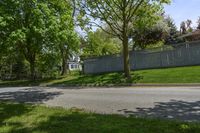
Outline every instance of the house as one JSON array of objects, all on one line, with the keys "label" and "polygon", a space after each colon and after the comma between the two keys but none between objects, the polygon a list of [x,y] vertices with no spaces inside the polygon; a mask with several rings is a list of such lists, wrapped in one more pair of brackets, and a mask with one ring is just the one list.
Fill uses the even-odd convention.
[{"label": "house", "polygon": [[81,58],[80,56],[83,52],[83,47],[85,46],[81,45],[80,48],[80,49],[79,53],[76,53],[72,54],[72,55],[69,61],[67,62],[68,68],[70,71],[82,71],[83,65],[82,67]]},{"label": "house", "polygon": [[69,61],[67,63],[68,67],[70,71],[82,70],[82,65],[81,64],[79,55],[73,55]]},{"label": "house", "polygon": [[200,45],[200,30],[195,30],[195,31],[185,34],[177,38],[177,39],[181,40],[180,43],[173,44],[172,46],[175,48],[179,48],[183,47],[187,48],[195,46]]},{"label": "house", "polygon": [[200,40],[200,30],[196,30],[196,31],[183,35],[178,38],[181,39],[182,39],[188,42],[195,41],[196,41]]}]

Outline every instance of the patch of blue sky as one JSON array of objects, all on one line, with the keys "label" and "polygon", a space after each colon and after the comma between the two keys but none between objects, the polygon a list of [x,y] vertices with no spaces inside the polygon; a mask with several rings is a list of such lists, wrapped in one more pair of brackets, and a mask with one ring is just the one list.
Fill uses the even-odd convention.
[{"label": "patch of blue sky", "polygon": [[176,24],[177,27],[180,27],[180,23],[183,21],[184,21],[188,19],[192,20],[194,28],[196,26],[198,18],[200,15],[200,0],[172,0],[172,3],[169,5],[165,6],[165,8],[166,14],[170,15],[174,20]]}]

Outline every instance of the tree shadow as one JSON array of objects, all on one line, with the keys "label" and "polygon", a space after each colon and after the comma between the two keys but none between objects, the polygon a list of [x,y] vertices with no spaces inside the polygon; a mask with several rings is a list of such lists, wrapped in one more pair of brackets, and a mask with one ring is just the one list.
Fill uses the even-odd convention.
[{"label": "tree shadow", "polygon": [[0,83],[0,88],[3,87],[22,87],[27,86],[25,87],[30,86],[39,86],[43,83],[45,83],[52,82],[52,81],[61,79],[64,77],[61,77],[57,78],[49,78],[43,79],[29,80],[5,80],[1,82]]},{"label": "tree shadow", "polygon": [[8,122],[7,120],[14,117],[19,117],[23,115],[28,113],[33,110],[34,107],[33,106],[29,106],[24,104],[11,103],[7,102],[0,102],[0,127],[5,125],[11,127],[10,132],[15,132],[17,128],[20,133],[24,132],[25,133],[27,130],[23,128],[20,128],[24,125],[22,123],[16,122]]},{"label": "tree shadow", "polygon": [[[43,89],[35,88],[29,88],[14,92],[0,92],[0,128],[1,126],[9,128],[9,131],[5,131],[5,132],[16,133],[24,133],[31,132],[32,129],[30,128],[24,127],[24,123],[22,121],[14,120],[17,119],[19,117],[26,118],[24,117],[30,115],[28,114],[35,110],[36,106],[32,105],[33,103],[35,104],[39,104],[52,99],[56,97],[57,96],[63,94],[60,92],[47,92]],[[20,104],[22,103],[32,103],[30,104]]]},{"label": "tree shadow", "polygon": [[[69,78],[73,77],[73,79],[66,79],[66,81],[63,81],[66,77],[53,78],[45,79],[39,79],[34,81],[28,80],[18,80],[4,81],[0,82],[0,88],[3,87],[11,87],[38,86],[42,85],[47,86],[57,86],[62,87],[62,86],[66,87],[75,86],[83,86],[81,87],[88,86],[128,86],[138,82],[139,81],[144,78],[142,76],[133,72],[131,74],[132,78],[130,80],[126,80],[123,73],[121,72],[112,73],[96,74],[91,74],[81,75],[75,74],[69,75],[68,74]],[[53,81],[56,81],[56,83],[53,83]],[[63,79],[60,82],[59,80]]]},{"label": "tree shadow", "polygon": [[[0,130],[9,127],[9,130],[5,130],[6,133],[30,133],[32,132],[37,133],[67,133],[65,132],[74,133],[100,133],[104,132],[105,133],[109,132],[113,133],[122,132],[127,132],[134,133],[132,132],[144,133],[148,132],[149,133],[160,133],[158,132],[167,133],[199,133],[200,129],[198,125],[187,123],[166,121],[162,121],[155,119],[146,119],[131,117],[126,117],[115,115],[104,115],[89,113],[85,113],[81,110],[74,108],[70,110],[64,110],[61,108],[48,108],[40,106],[33,106],[30,104],[20,104],[8,103],[0,102]],[[0,132],[4,132],[4,131],[0,131]]]},{"label": "tree shadow", "polygon": [[[50,133],[54,133],[57,132],[61,133],[70,132],[68,133],[72,132],[83,133],[94,131],[93,132],[97,131],[94,129],[97,128],[93,126],[94,124],[97,120],[96,116],[92,116],[88,114],[84,114],[73,112],[71,114],[59,115],[61,114],[50,116],[48,119],[48,121],[45,121],[38,124],[36,128],[33,129],[34,132],[43,131]],[[91,126],[88,126],[89,125]]]},{"label": "tree shadow", "polygon": [[[71,113],[65,114],[66,113],[60,114],[56,114],[49,116],[47,121],[45,121],[38,123],[36,127],[30,131],[35,132],[43,131],[49,133],[56,133],[54,132],[65,133],[67,132],[72,133],[127,133],[147,133],[145,132],[152,133],[157,133],[161,132],[166,133],[199,133],[199,128],[188,124],[184,124],[180,122],[175,123],[170,121],[161,121],[157,119],[144,119],[132,117],[127,118],[125,117],[114,115],[107,115],[89,114],[81,113],[78,111],[72,111]],[[169,129],[166,128],[171,128]]]},{"label": "tree shadow", "polygon": [[47,92],[43,89],[33,88],[27,88],[29,89],[24,89],[19,91],[11,92],[0,92],[0,100],[5,101],[12,101],[22,103],[42,103],[49,100],[53,99],[57,96],[62,95],[62,93],[60,92]]},{"label": "tree shadow", "polygon": [[152,108],[137,108],[137,110],[136,111],[132,111],[127,109],[118,110],[118,112],[124,113],[127,115],[133,115],[141,117],[147,117],[158,118],[173,119],[186,121],[199,122],[200,120],[200,101],[193,102],[181,101],[176,100],[172,100],[169,102],[159,102]]},{"label": "tree shadow", "polygon": [[128,80],[125,79],[123,74],[121,73],[111,73],[109,74],[90,75],[86,75],[80,76],[74,79],[66,81],[58,82],[54,84],[50,85],[51,86],[59,86],[57,85],[66,86],[98,86],[107,86],[124,85],[130,85],[134,83],[137,83],[137,81],[141,80],[143,77],[138,74],[132,74],[132,79]]}]

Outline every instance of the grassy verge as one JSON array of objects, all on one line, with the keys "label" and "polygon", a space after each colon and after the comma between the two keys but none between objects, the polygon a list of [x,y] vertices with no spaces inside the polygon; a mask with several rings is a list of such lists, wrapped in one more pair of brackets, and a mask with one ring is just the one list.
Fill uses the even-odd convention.
[{"label": "grassy verge", "polygon": [[55,79],[42,80],[34,81],[35,82],[25,80],[23,81],[0,81],[0,86],[30,86],[34,85],[39,86],[37,85],[44,86],[56,86],[63,85],[61,86],[77,85],[81,85],[86,86],[84,85],[101,86],[113,84],[116,85],[121,85],[129,83],[200,83],[200,66],[193,66],[191,67],[182,67],[174,68],[162,69],[144,70],[136,71],[131,73],[132,77],[133,77],[132,80],[128,81],[128,82],[124,80],[122,73],[114,73],[95,75],[80,75],[77,73],[72,74],[64,77],[62,77]]},{"label": "grassy verge", "polygon": [[19,104],[3,102],[0,102],[0,133],[64,133],[68,132],[73,133],[104,133],[102,132],[109,133],[134,133],[178,133],[200,133],[200,123],[188,123],[173,121],[153,119],[149,119],[130,117],[126,117],[115,115],[103,115],[90,113],[86,113],[80,110],[75,109],[67,110],[60,108],[49,108],[41,106],[36,106],[25,104]]}]

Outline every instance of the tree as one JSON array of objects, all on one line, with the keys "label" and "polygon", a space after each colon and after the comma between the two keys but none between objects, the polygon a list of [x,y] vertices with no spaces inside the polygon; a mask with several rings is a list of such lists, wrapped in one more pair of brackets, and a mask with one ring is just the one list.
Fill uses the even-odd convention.
[{"label": "tree", "polygon": [[[158,21],[154,23],[148,23],[154,21],[150,19],[156,19],[156,17],[152,17],[141,21],[139,21],[135,24],[132,35],[133,41],[133,50],[137,49],[137,48],[141,49],[145,49],[148,45],[153,45],[158,43],[159,42],[163,41],[169,36],[170,28],[165,20],[164,16],[160,16],[160,20],[156,20]],[[141,27],[141,23],[143,23],[142,25]]]},{"label": "tree", "polygon": [[186,27],[188,32],[192,32],[193,30],[192,26],[190,25],[192,25],[192,21],[188,19],[185,23],[186,23]]},{"label": "tree", "polygon": [[[164,11],[162,10],[156,10],[159,8],[156,6],[151,6],[151,7],[147,12],[145,8],[143,8],[138,11],[142,12],[142,19],[137,19],[133,22],[132,33],[131,35],[132,39],[132,50],[139,49],[144,49],[148,47],[157,47],[159,43],[159,46],[164,45],[165,41],[169,38],[170,38],[170,34],[173,32],[174,28],[176,29],[175,25],[170,25],[171,23],[168,16],[165,16]],[[150,17],[149,12],[151,12],[151,16]],[[173,21],[172,22],[173,24]]]},{"label": "tree", "polygon": [[[54,20],[49,31],[51,40],[56,47],[59,52],[62,62],[61,64],[62,68],[61,75],[65,75],[67,72],[67,62],[74,52],[78,53],[80,47],[79,46],[79,38],[75,31],[75,24],[74,20],[75,10],[74,4],[75,4],[73,0],[71,4],[69,2],[67,5],[65,0],[62,1],[59,1],[60,5],[59,3],[56,7],[57,10],[54,10],[52,17],[53,16],[54,16]],[[71,6],[72,3],[73,6]]]},{"label": "tree", "polygon": [[116,38],[114,38],[110,35],[105,33],[100,29],[98,29],[94,32],[89,32],[87,35],[85,43],[83,47],[83,57],[90,57],[99,56],[115,54],[120,52],[120,43],[118,39]]},{"label": "tree", "polygon": [[199,16],[197,23],[197,29],[200,30],[200,18]]},{"label": "tree", "polygon": [[79,44],[79,40],[77,34],[74,32],[73,31],[69,32],[66,36],[66,41],[61,42],[59,46],[60,50],[60,52],[62,59],[62,70],[61,75],[65,75],[67,73],[68,69],[67,65],[67,61],[69,61],[70,57],[72,57],[74,53],[78,53],[80,47],[79,46],[80,42]]},{"label": "tree", "polygon": [[173,19],[169,16],[168,15],[165,19],[165,21],[170,29],[169,30],[169,36],[165,39],[165,43],[168,44],[169,44],[179,41],[177,40],[178,32],[178,31]]},{"label": "tree", "polygon": [[13,49],[22,53],[25,58],[29,63],[30,67],[30,74],[33,80],[36,76],[36,68],[38,64],[46,64],[40,62],[47,62],[52,61],[46,56],[47,54],[50,58],[52,54],[53,55],[62,55],[58,51],[62,48],[66,52],[66,48],[71,50],[72,47],[76,47],[77,45],[73,46],[75,41],[73,39],[78,37],[74,31],[74,27],[73,20],[71,15],[73,10],[69,1],[65,0],[58,0],[60,1],[52,0],[53,1],[47,0],[14,0],[16,1],[10,0],[2,0],[0,6],[0,29],[1,29],[0,33],[3,37],[1,38],[2,42],[0,45],[5,47],[9,49]]},{"label": "tree", "polygon": [[183,20],[183,22],[181,22],[180,29],[180,33],[182,34],[186,34],[187,32],[186,24]]},{"label": "tree", "polygon": [[[93,21],[93,23],[99,27],[104,31],[114,36],[119,38],[122,42],[123,47],[124,67],[125,78],[130,78],[130,67],[129,54],[128,41],[129,43],[130,30],[135,19],[142,19],[141,15],[145,12],[139,12],[139,9],[145,8],[145,11],[149,11],[147,10],[152,8],[151,7],[156,5],[157,7],[156,12],[162,8],[160,8],[163,3],[167,3],[170,1],[166,0],[152,0],[154,1],[146,0],[99,0],[93,1],[95,0],[85,0],[82,4],[82,8],[83,6],[85,10],[86,9],[85,13],[96,20],[99,20],[103,23],[109,26],[109,27],[112,32],[107,31],[101,26],[104,24],[98,24]],[[151,12],[149,12],[149,16],[151,16]]]},{"label": "tree", "polygon": [[6,21],[7,25],[9,28],[8,38],[5,39],[8,44],[12,44],[16,45],[16,49],[18,49],[24,54],[25,58],[29,61],[31,70],[31,77],[34,78],[35,76],[35,65],[36,53],[40,51],[41,43],[39,42],[43,42],[43,38],[42,34],[44,34],[43,24],[44,25],[43,19],[40,18],[43,17],[41,7],[42,7],[41,3],[37,3],[34,1],[17,1],[5,0],[1,2],[1,14]]},{"label": "tree", "polygon": [[182,34],[186,34],[193,31],[193,29],[191,25],[192,25],[192,21],[188,19],[188,20],[181,22],[180,29],[180,33]]}]

